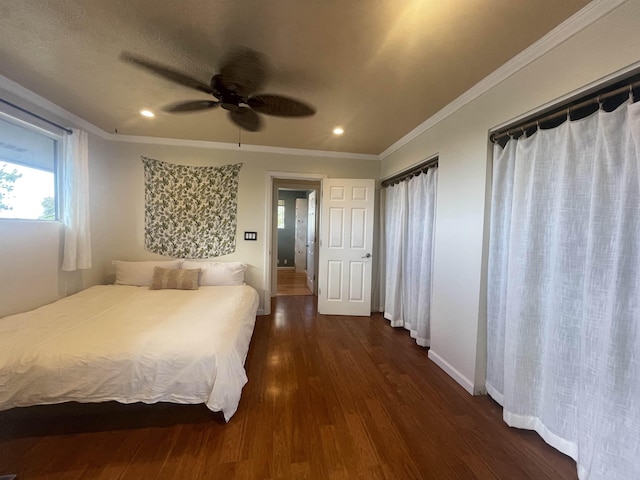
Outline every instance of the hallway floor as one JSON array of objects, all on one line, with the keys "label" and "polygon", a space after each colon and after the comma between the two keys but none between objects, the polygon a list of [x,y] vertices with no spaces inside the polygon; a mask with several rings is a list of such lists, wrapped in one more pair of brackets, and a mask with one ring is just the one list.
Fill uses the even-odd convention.
[{"label": "hallway floor", "polygon": [[307,286],[306,272],[297,272],[292,268],[278,268],[277,273],[277,296],[302,295],[312,295],[312,293]]}]

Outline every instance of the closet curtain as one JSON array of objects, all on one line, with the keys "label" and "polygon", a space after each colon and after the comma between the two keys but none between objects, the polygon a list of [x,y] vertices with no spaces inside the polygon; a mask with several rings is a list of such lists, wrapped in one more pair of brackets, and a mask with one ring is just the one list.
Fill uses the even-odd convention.
[{"label": "closet curtain", "polygon": [[391,326],[406,328],[419,346],[430,346],[430,313],[434,232],[437,177],[437,167],[431,167],[424,173],[387,188],[385,196],[385,283],[384,287],[385,297],[384,317],[390,321]]},{"label": "closet curtain", "polygon": [[487,392],[504,407],[503,416],[508,425],[537,431],[548,443],[576,460],[580,480],[640,479],[640,105],[628,103],[611,112],[600,111],[579,121],[568,121],[554,129],[539,131],[529,138],[511,139],[504,147],[494,146],[493,186],[488,279],[488,343]]},{"label": "closet curtain", "polygon": [[63,138],[63,155],[61,168],[62,200],[62,206],[61,219],[64,226],[64,250],[62,270],[69,271],[80,269],[86,269],[91,267],[91,248],[89,204],[88,153],[88,133],[74,128],[71,135],[65,134]]}]

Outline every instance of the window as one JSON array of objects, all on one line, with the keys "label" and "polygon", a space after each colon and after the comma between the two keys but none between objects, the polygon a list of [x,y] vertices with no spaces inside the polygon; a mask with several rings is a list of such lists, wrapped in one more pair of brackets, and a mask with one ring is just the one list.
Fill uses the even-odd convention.
[{"label": "window", "polygon": [[280,229],[284,229],[285,227],[285,202],[283,199],[279,199],[278,202],[278,208],[277,212],[278,222],[277,228]]},{"label": "window", "polygon": [[56,220],[57,216],[56,185],[56,160],[60,143],[59,137],[27,123],[2,114],[0,118],[0,218],[23,219]]}]

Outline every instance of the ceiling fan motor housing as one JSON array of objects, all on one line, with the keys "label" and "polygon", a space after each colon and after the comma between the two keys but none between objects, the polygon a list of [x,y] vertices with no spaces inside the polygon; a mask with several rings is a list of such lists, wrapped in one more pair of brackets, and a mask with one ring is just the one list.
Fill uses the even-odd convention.
[{"label": "ceiling fan motor housing", "polygon": [[246,99],[234,90],[234,85],[227,87],[222,84],[220,75],[214,75],[211,80],[211,87],[212,93],[219,101],[222,108],[228,111],[236,112],[240,110],[240,104],[246,104]]}]

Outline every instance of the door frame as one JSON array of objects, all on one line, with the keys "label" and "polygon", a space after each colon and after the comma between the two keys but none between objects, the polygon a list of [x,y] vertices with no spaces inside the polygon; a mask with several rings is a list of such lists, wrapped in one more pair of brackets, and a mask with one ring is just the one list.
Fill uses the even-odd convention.
[{"label": "door frame", "polygon": [[[290,185],[294,188],[305,189],[306,185],[302,182],[313,183],[317,186],[312,186],[307,189],[317,189],[320,196],[321,184],[323,179],[329,176],[325,174],[317,174],[293,172],[266,171],[266,177],[265,219],[264,266],[264,297],[263,301],[264,305],[264,314],[267,315],[271,313],[271,297],[278,293],[273,291],[277,284],[277,251],[274,252],[274,248],[277,249],[277,226],[273,220],[277,217],[274,211],[277,206],[277,194],[278,188],[289,188]],[[317,235],[320,233],[318,228]]]}]

